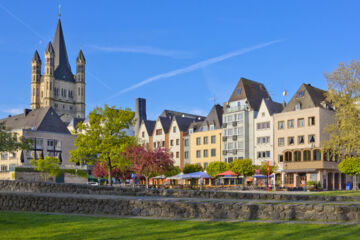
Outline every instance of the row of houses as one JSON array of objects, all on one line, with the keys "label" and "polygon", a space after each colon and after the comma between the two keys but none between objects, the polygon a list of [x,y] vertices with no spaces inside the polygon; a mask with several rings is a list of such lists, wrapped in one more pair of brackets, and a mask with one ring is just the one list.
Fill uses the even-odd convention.
[{"label": "row of houses", "polygon": [[309,181],[319,182],[324,189],[344,189],[349,177],[336,170],[339,158],[328,153],[322,152],[321,145],[329,137],[325,129],[327,125],[333,123],[335,111],[326,100],[324,91],[308,84],[302,84],[288,103],[278,103],[272,100],[265,86],[261,83],[246,79],[241,77],[229,99],[223,106],[214,105],[207,116],[199,116],[166,110],[155,120],[146,120],[146,99],[137,99],[136,112],[138,128],[135,125],[135,134],[143,146],[152,149],[160,147],[167,149],[173,157],[175,165],[183,169],[186,163],[199,164],[206,168],[209,163],[219,161],[230,163],[235,159],[251,159],[254,165],[259,165],[264,161],[277,166],[277,172],[275,176],[276,183],[296,187],[303,187]]}]

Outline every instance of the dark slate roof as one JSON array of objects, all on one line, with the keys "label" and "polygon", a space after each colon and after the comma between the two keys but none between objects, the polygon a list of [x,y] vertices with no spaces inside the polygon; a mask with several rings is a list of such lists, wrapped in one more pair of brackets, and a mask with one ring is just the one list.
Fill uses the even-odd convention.
[{"label": "dark slate roof", "polygon": [[33,55],[32,62],[36,62],[41,64],[41,60],[37,50],[35,50],[34,57]]},{"label": "dark slate roof", "polygon": [[149,136],[152,136],[154,128],[155,128],[156,121],[148,120],[143,120],[143,121],[145,125],[145,127]]},{"label": "dark slate roof", "polygon": [[301,109],[304,109],[318,107],[326,108],[326,105],[330,106],[330,105],[327,101],[326,103],[325,91],[321,89],[311,86],[311,84],[302,84],[283,111],[284,112],[294,111],[295,110],[295,106],[299,103],[301,104]]},{"label": "dark slate roof", "polygon": [[194,132],[196,132],[200,130],[201,126],[203,126],[204,122],[205,121],[201,121],[197,122],[194,122],[189,125],[188,129],[193,129]]},{"label": "dark slate roof", "polygon": [[[196,119],[198,120],[203,120],[206,118],[203,116],[197,115],[186,113],[180,112],[169,110],[165,110],[159,115],[162,117],[166,117],[171,118],[175,116],[190,118]],[[200,116],[200,119],[199,118]]]},{"label": "dark slate roof", "polygon": [[223,128],[222,127],[222,121],[223,111],[223,107],[217,104],[213,106],[213,107],[209,113],[205,121],[204,122],[208,127],[213,124],[214,124],[215,129]]},{"label": "dark slate roof", "polygon": [[193,118],[180,117],[176,116],[175,117],[175,121],[176,121],[181,132],[185,132],[187,131],[190,124],[195,121]]},{"label": "dark slate roof", "polygon": [[30,129],[36,131],[45,131],[49,132],[58,133],[70,134],[65,124],[61,120],[52,107],[45,107],[34,110],[24,109],[24,113],[14,116],[0,120],[0,122],[5,122],[6,127],[9,129]]},{"label": "dark slate roof", "polygon": [[55,52],[55,68],[54,75],[56,79],[59,79],[72,82],[75,81],[71,69],[68,59],[68,57],[65,42],[62,28],[60,19],[59,19],[55,35],[53,40],[53,44]]},{"label": "dark slate roof", "polygon": [[86,120],[83,118],[73,118],[69,124],[68,126],[72,126],[74,129],[78,129],[77,128],[78,123],[82,122],[82,123]]},{"label": "dark slate roof", "polygon": [[54,54],[54,49],[52,44],[50,40],[46,48],[45,52],[48,52]]},{"label": "dark slate roof", "polygon": [[165,133],[168,133],[169,131],[169,130],[171,123],[172,119],[168,117],[164,117],[160,116],[159,119],[160,122],[163,128]]},{"label": "dark slate roof", "polygon": [[281,112],[283,109],[283,105],[281,103],[275,102],[269,99],[263,99],[269,112],[270,116],[274,115],[273,114]]},{"label": "dark slate roof", "polygon": [[[271,98],[264,85],[264,84],[250,80],[245,78],[241,78],[233,92],[229,100],[229,102],[238,101],[238,100],[247,99],[250,109],[255,110],[255,111],[259,110],[262,99],[267,98],[271,100]],[[240,93],[239,95],[237,89],[241,89]]]},{"label": "dark slate roof", "polygon": [[77,63],[86,63],[86,60],[82,51],[83,50],[80,50],[78,56],[76,60]]}]

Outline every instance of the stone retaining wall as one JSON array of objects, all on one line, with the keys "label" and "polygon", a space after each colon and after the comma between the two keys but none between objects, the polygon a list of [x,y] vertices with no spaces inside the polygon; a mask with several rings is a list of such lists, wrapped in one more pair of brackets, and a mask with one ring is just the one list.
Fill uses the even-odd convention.
[{"label": "stone retaining wall", "polygon": [[96,195],[89,197],[89,195],[75,195],[63,194],[64,196],[59,194],[21,193],[10,193],[2,192],[0,195],[0,210],[5,211],[55,212],[60,213],[83,214],[93,214],[117,216],[136,216],[149,217],[199,219],[221,219],[244,220],[303,220],[335,222],[358,222],[360,219],[360,205],[336,204],[293,204],[253,203],[247,202],[214,200],[210,201],[182,200],[176,201],[163,198],[153,199],[149,198],[141,199],[133,199],[100,195]]},{"label": "stone retaining wall", "polygon": [[231,199],[268,200],[300,201],[339,201],[358,200],[360,199],[355,197],[311,195],[289,194],[261,193],[218,191],[181,190],[163,189],[147,189],[141,188],[121,187],[99,186],[94,186],[83,184],[63,184],[39,182],[9,181],[4,180],[0,182],[0,192],[32,192],[55,193],[67,193],[111,195],[148,196],[178,197],[181,198],[208,198]]}]

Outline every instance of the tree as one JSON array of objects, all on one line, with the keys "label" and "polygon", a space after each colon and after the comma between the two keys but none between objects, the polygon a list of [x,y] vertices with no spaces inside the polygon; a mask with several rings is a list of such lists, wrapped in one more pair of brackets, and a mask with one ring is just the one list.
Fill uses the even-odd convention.
[{"label": "tree", "polygon": [[173,161],[169,153],[165,150],[161,148],[158,148],[154,150],[150,150],[146,149],[141,146],[131,146],[126,149],[124,154],[125,158],[131,162],[132,169],[138,176],[143,175],[146,180],[146,186],[148,189],[148,179],[157,175],[163,174],[173,166]]},{"label": "tree", "polygon": [[203,167],[199,164],[185,164],[185,166],[183,170],[184,174],[192,173],[194,172],[203,171]]},{"label": "tree", "polygon": [[90,165],[99,161],[107,165],[109,184],[112,185],[112,168],[126,168],[130,163],[124,158],[122,154],[129,145],[136,145],[135,138],[126,134],[125,130],[130,128],[133,123],[134,113],[129,109],[122,110],[122,109],[117,110],[115,107],[108,107],[106,104],[103,109],[98,107],[89,113],[89,122],[78,124],[78,128],[75,132],[76,136],[74,145],[78,148],[74,150],[70,151],[71,156],[69,161],[80,163],[84,163]]},{"label": "tree", "polygon": [[179,167],[175,166],[171,166],[165,173],[164,175],[167,177],[175,176],[176,175],[181,173],[181,169]]},{"label": "tree", "polygon": [[33,142],[32,139],[27,139],[23,137],[18,138],[17,134],[9,131],[6,128],[5,122],[0,122],[0,152],[10,152],[15,151],[20,149],[29,150],[31,147]]},{"label": "tree", "polygon": [[[97,178],[106,177],[108,177],[108,168],[105,162],[97,162],[92,169],[92,175]],[[117,179],[122,179],[127,178],[125,177],[131,173],[129,167],[121,168],[123,169],[113,167],[112,170],[112,176]]]},{"label": "tree", "polygon": [[360,157],[357,158],[353,157],[347,157],[338,164],[338,169],[343,173],[350,176],[354,176],[354,189],[356,190],[358,189],[356,180],[356,176],[359,175],[360,175]]},{"label": "tree", "polygon": [[353,60],[349,65],[341,63],[332,73],[325,74],[328,84],[328,90],[326,94],[326,101],[336,110],[335,115],[335,123],[329,125],[326,129],[329,134],[329,139],[323,146],[324,151],[329,151],[333,156],[340,155],[345,156],[360,155],[360,61],[354,62]]},{"label": "tree", "polygon": [[44,181],[47,181],[51,175],[56,177],[60,172],[60,161],[57,157],[53,157],[47,156],[46,157],[38,159],[34,159],[30,160],[31,165],[35,168],[34,169],[40,172],[41,172],[41,176]]},{"label": "tree", "polygon": [[207,173],[214,178],[215,177],[220,173],[224,172],[225,171],[229,170],[229,164],[228,164],[225,162],[213,162],[209,164],[206,169]]},{"label": "tree", "polygon": [[231,171],[238,174],[242,176],[244,176],[244,183],[246,183],[246,177],[248,176],[252,176],[255,172],[256,167],[252,165],[252,160],[250,159],[235,159],[234,161],[230,163],[230,167]]},{"label": "tree", "polygon": [[[260,173],[264,175],[268,175],[268,162],[262,162],[260,166]],[[277,167],[275,165],[273,166],[270,165],[270,174],[274,173],[277,169]]]}]

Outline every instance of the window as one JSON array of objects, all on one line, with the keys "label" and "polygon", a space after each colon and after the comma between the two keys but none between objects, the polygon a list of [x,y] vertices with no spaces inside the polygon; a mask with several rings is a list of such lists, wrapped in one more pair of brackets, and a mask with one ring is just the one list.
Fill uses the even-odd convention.
[{"label": "window", "polygon": [[294,174],[291,173],[287,175],[287,180],[288,184],[294,184]]},{"label": "window", "polygon": [[208,164],[206,161],[203,165],[204,167],[205,170],[207,168]]},{"label": "window", "polygon": [[301,91],[300,91],[297,93],[296,98],[300,98],[304,97],[305,91],[303,90]]},{"label": "window", "polygon": [[174,126],[173,129],[173,133],[177,132],[176,131],[176,126]]},{"label": "window", "polygon": [[313,151],[313,158],[314,162],[316,160],[321,160],[321,151],[317,149]]},{"label": "window", "polygon": [[311,143],[315,143],[315,135],[309,135],[309,139],[308,142]]},{"label": "window", "polygon": [[157,129],[156,131],[156,135],[162,135],[162,129]]},{"label": "window", "polygon": [[16,153],[12,152],[9,153],[9,158],[12,159],[16,158]]},{"label": "window", "polygon": [[236,91],[236,95],[240,95],[241,91],[241,88],[237,88]]},{"label": "window", "polygon": [[3,160],[7,160],[8,158],[8,153],[6,152],[2,152],[1,155],[1,159]]},{"label": "window", "polygon": [[179,152],[176,152],[176,158],[179,158]]},{"label": "window", "polygon": [[295,109],[296,111],[301,110],[301,103],[298,103],[295,105]]},{"label": "window", "polygon": [[285,152],[285,161],[287,162],[291,162],[292,160],[292,152]]},{"label": "window", "polygon": [[310,161],[311,159],[311,152],[309,150],[305,150],[304,153],[304,161]]},{"label": "window", "polygon": [[288,137],[288,145],[293,145],[294,143],[294,137]]},{"label": "window", "polygon": [[257,130],[266,129],[270,128],[270,122],[260,122],[262,123],[257,123]]},{"label": "window", "polygon": [[294,120],[288,120],[288,126],[289,130],[290,128],[294,128]]},{"label": "window", "polygon": [[228,129],[228,134],[226,135],[231,136],[233,135],[233,129]]},{"label": "window", "polygon": [[188,130],[190,131],[189,132],[190,134],[193,133],[194,129],[192,128]]},{"label": "window", "polygon": [[208,137],[206,136],[204,137],[203,138],[203,144],[208,144]]},{"label": "window", "polygon": [[216,149],[211,149],[211,156],[214,157],[216,156]]},{"label": "window", "polygon": [[207,126],[204,126],[200,128],[202,132],[203,131],[208,131],[208,130]]},{"label": "window", "polygon": [[278,124],[278,129],[284,129],[284,121],[279,121]]},{"label": "window", "polygon": [[162,147],[165,147],[165,141],[162,141]]},{"label": "window", "polygon": [[7,165],[1,165],[1,170],[0,168],[1,172],[5,172],[9,170],[7,170]]},{"label": "window", "polygon": [[298,136],[298,144],[304,144],[304,136]]},{"label": "window", "polygon": [[294,161],[301,161],[301,152],[299,151],[295,151],[294,154]]},{"label": "window", "polygon": [[184,139],[184,146],[189,146],[189,139]]},{"label": "window", "polygon": [[257,140],[257,144],[268,144],[270,141],[270,136],[265,136],[263,137],[258,137]]},{"label": "window", "polygon": [[145,132],[142,132],[142,136],[144,139],[145,136]]},{"label": "window", "polygon": [[196,145],[201,145],[201,139],[202,138],[198,137],[196,139]]},{"label": "window", "polygon": [[266,157],[268,157],[269,159],[270,155],[270,151],[266,151]]},{"label": "window", "polygon": [[208,150],[206,149],[204,150],[203,151],[203,155],[204,159],[206,157],[208,157]]},{"label": "window", "polygon": [[214,130],[214,125],[212,125],[214,124],[210,125],[210,131]]},{"label": "window", "polygon": [[284,138],[278,138],[278,146],[284,146]]},{"label": "window", "polygon": [[55,145],[54,142],[55,144],[54,140],[47,140],[47,149],[49,150],[53,150]]},{"label": "window", "polygon": [[15,171],[16,164],[10,164],[9,167],[9,171]]},{"label": "window", "polygon": [[314,126],[315,124],[315,117],[309,117],[308,120],[308,125],[310,126]]},{"label": "window", "polygon": [[228,143],[228,150],[232,150],[233,148],[233,143]]},{"label": "window", "polygon": [[241,136],[243,135],[243,127],[239,127],[238,130],[238,135]]},{"label": "window", "polygon": [[170,146],[174,146],[174,141],[172,140],[170,140]]},{"label": "window", "polygon": [[284,158],[284,156],[283,155],[279,155],[279,162],[283,162]]},{"label": "window", "polygon": [[201,152],[202,151],[198,150],[196,152],[196,158],[201,158]]},{"label": "window", "polygon": [[304,118],[300,118],[299,120],[298,118],[298,127],[304,127]]},{"label": "window", "polygon": [[176,145],[180,145],[180,139],[176,139]]},{"label": "window", "polygon": [[34,140],[35,146],[35,148],[41,150],[43,149],[43,139],[39,138],[37,138]]},{"label": "window", "polygon": [[186,151],[184,153],[184,159],[188,159],[189,157],[189,153],[190,152]]},{"label": "window", "polygon": [[211,144],[215,144],[216,142],[216,136],[214,135],[212,136],[211,137]]}]

